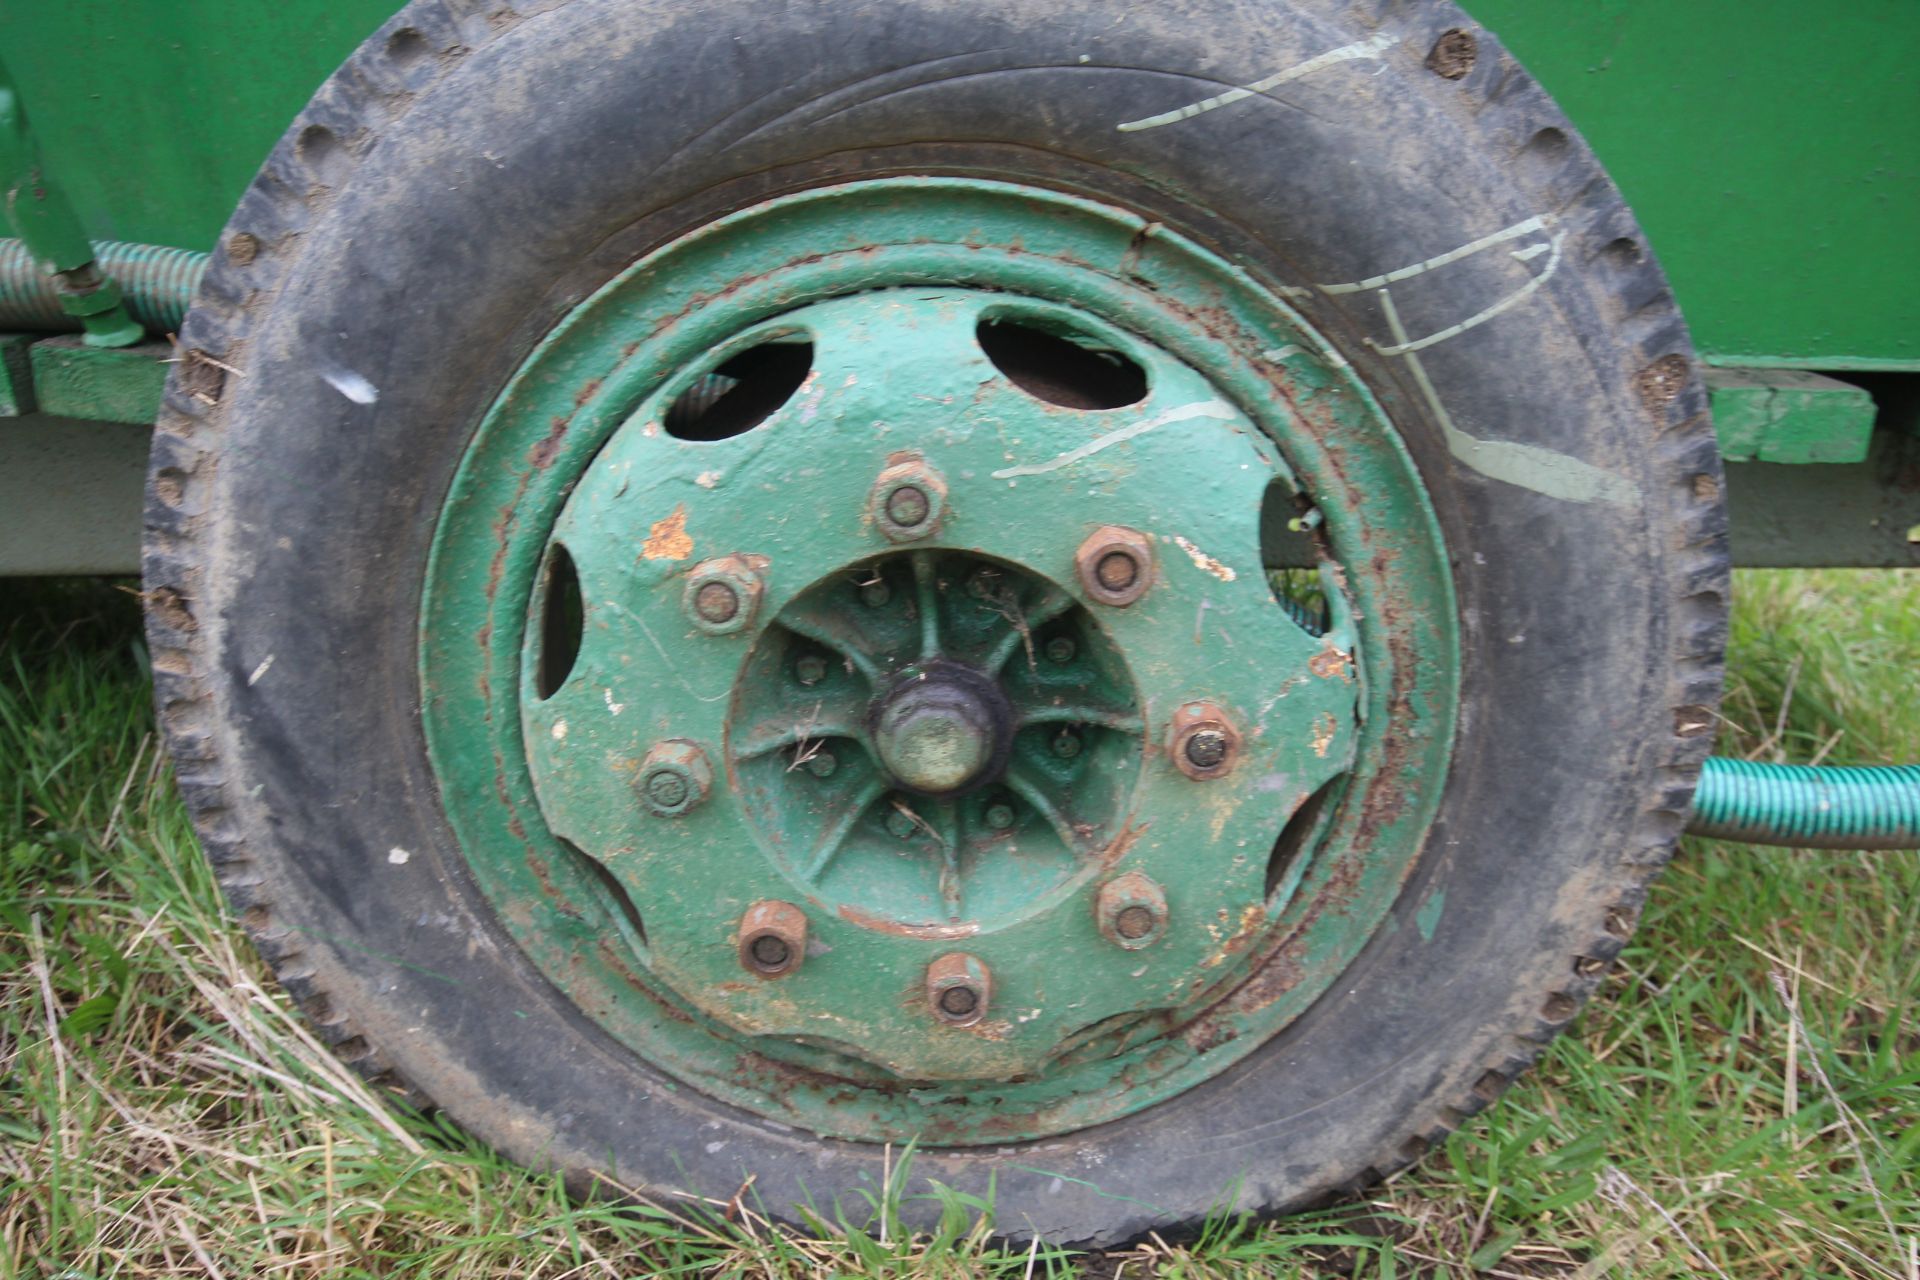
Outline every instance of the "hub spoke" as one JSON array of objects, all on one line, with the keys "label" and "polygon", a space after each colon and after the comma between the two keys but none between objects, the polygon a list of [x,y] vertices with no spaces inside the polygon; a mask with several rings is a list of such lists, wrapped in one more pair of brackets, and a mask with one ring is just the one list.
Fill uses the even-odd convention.
[{"label": "hub spoke", "polygon": [[1112,710],[1088,705],[1064,704],[1032,708],[1021,716],[1020,727],[1041,724],[1089,724],[1133,734],[1143,733],[1145,721],[1136,713]]},{"label": "hub spoke", "polygon": [[1086,841],[1053,798],[1051,787],[1016,766],[1010,769],[1005,779],[1006,786],[1026,802],[1048,823],[1067,850],[1076,854],[1083,850]]},{"label": "hub spoke", "polygon": [[884,779],[875,778],[866,783],[840,806],[811,850],[804,868],[805,877],[812,881],[821,876],[840,852],[849,834],[868,810],[889,787]]},{"label": "hub spoke", "polygon": [[1031,648],[1033,631],[1064,614],[1074,606],[1075,600],[1065,593],[1050,589],[1041,599],[1025,610],[1009,618],[1009,629],[995,644],[983,664],[988,671],[999,673],[1017,651]]}]

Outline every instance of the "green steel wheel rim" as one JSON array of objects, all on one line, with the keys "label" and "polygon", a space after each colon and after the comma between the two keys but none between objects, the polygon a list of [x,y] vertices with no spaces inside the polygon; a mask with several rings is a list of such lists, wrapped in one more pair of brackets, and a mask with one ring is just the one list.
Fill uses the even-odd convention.
[{"label": "green steel wheel rim", "polygon": [[[477,881],[526,955],[602,1030],[675,1081],[764,1117],[838,1138],[967,1146],[1057,1135],[1169,1100],[1283,1031],[1362,950],[1411,870],[1442,790],[1458,699],[1458,635],[1444,546],[1420,478],[1386,416],[1346,362],[1269,288],[1167,227],[1069,195],[975,179],[868,181],[789,195],[724,218],[652,252],[575,309],[521,365],[477,430],[440,518],[422,606],[425,730],[445,805]],[[1081,372],[1053,386],[1001,338],[1065,358]]]}]

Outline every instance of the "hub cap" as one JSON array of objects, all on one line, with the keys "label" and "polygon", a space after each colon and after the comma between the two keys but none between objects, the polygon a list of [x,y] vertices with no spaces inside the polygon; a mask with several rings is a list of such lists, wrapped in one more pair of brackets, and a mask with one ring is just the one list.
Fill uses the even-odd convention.
[{"label": "hub cap", "polygon": [[[779,200],[666,247],[583,306],[535,353],[483,426],[442,526],[426,608],[427,725],[449,810],[480,879],[527,953],[593,1018],[667,1074],[761,1113],[839,1136],[962,1144],[1038,1136],[1114,1117],[1195,1084],[1284,1027],[1351,957],[1390,903],[1429,818],[1452,720],[1452,637],[1445,565],[1415,474],[1373,404],[1276,299],[1164,230],[1142,250],[1137,219],[1063,197],[990,184],[922,180],[863,184]],[[1215,333],[1201,334],[1186,299],[1210,299]]]}]

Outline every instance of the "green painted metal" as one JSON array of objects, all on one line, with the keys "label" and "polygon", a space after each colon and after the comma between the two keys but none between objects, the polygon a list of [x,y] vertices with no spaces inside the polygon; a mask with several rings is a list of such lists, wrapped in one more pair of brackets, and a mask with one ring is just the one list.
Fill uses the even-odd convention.
[{"label": "green painted metal", "polygon": [[91,347],[80,337],[63,335],[37,341],[30,349],[34,394],[41,412],[69,418],[111,422],[152,424],[158,414],[171,348],[166,342],[147,342],[137,346],[110,348]]},{"label": "green painted metal", "polygon": [[1729,462],[1756,461],[1775,463],[1857,463],[1866,460],[1877,414],[1873,398],[1863,387],[1800,370],[1710,369],[1706,375],[1716,433],[1722,458]]},{"label": "green painted metal", "polygon": [[124,0],[64,0],[0,5],[0,40],[24,100],[30,104],[42,149],[53,162],[89,237],[208,250],[275,141],[324,80],[368,34],[400,8],[396,0],[309,0],[272,4],[235,4],[228,0],[170,0],[166,3],[128,3]]},{"label": "green painted metal", "polygon": [[1821,369],[1920,369],[1920,297],[1913,271],[1920,192],[1920,7],[1908,0],[1863,0],[1813,7],[1795,0],[1602,0],[1573,5],[1522,0],[1464,0],[1476,19],[1490,27],[1567,111],[1621,188],[1671,279],[1698,349],[1713,362]]},{"label": "green painted metal", "polygon": [[48,167],[28,123],[26,109],[4,64],[0,64],[0,189],[7,223],[32,251],[35,266],[49,279],[60,308],[84,328],[89,346],[125,347],[141,339],[140,328],[125,311],[118,283],[100,273],[84,228]]},{"label": "green painted metal", "polygon": [[[903,178],[790,196],[710,225],[637,264],[565,319],[515,376],[482,425],[443,513],[422,610],[425,725],[446,803],[478,879],[527,953],[610,1033],[680,1080],[777,1120],[847,1137],[967,1145],[1062,1132],[1149,1105],[1217,1073],[1305,1009],[1380,924],[1429,823],[1452,737],[1458,645],[1445,552],[1414,470],[1383,415],[1322,340],[1266,289],[1172,233],[1085,201],[992,183]],[[995,372],[975,335],[997,313],[1118,353],[1148,373],[1144,400],[1108,411],[1046,405]],[[888,781],[875,731],[923,675],[941,694],[906,708],[963,738],[1003,700],[1014,723],[1008,772],[977,778],[963,741],[950,798]],[[710,401],[737,355],[809,342],[806,377],[767,422],[740,435],[692,440],[674,405]],[[1304,508],[1322,512],[1324,636],[1294,622],[1269,588],[1271,507]],[[1108,524],[1138,531],[1153,559],[1151,586],[1135,604],[1103,604],[1082,575],[1076,552]],[[805,960],[773,977],[748,970],[745,920],[784,918],[805,919]],[[654,763],[666,752],[709,771],[701,801],[650,812]],[[1239,742],[1225,776],[1197,779],[1174,765],[1183,724]],[[547,619],[578,581],[578,652]],[[987,1005],[964,1019],[938,1003],[955,983]],[[947,662],[982,674],[992,689],[958,688]],[[903,473],[929,501],[892,504]]]}]

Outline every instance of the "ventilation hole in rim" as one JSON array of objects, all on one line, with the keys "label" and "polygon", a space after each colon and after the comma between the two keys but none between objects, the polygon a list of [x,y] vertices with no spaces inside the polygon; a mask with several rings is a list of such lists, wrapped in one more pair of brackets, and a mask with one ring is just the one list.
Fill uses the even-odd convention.
[{"label": "ventilation hole in rim", "polygon": [[578,657],[584,628],[584,605],[576,568],[567,548],[556,542],[550,552],[546,569],[539,632],[539,650],[535,676],[536,694],[542,701],[551,697],[568,678]]},{"label": "ventilation hole in rim", "polygon": [[1270,909],[1282,905],[1279,900],[1283,887],[1289,896],[1304,872],[1304,857],[1319,837],[1332,801],[1342,790],[1343,778],[1337,777],[1324,784],[1296,810],[1276,840],[1270,854],[1265,876],[1265,890]]},{"label": "ventilation hole in rim", "polygon": [[805,381],[812,368],[814,351],[812,342],[788,339],[764,343],[733,355],[682,392],[669,407],[662,422],[668,434],[683,441],[712,442],[740,435],[760,425],[782,407]]},{"label": "ventilation hole in rim", "polygon": [[1047,403],[1075,409],[1100,410],[1120,408],[1143,401],[1149,388],[1146,372],[1141,366],[1120,353],[1100,347],[1091,338],[1080,341],[1015,321],[988,319],[979,323],[976,333],[979,345],[997,370],[1025,392]]},{"label": "ventilation hole in rim", "polygon": [[559,842],[573,854],[581,865],[612,900],[617,911],[616,928],[623,924],[627,927],[629,945],[641,950],[647,947],[647,936],[642,916],[626,888],[604,864],[564,838]]}]

